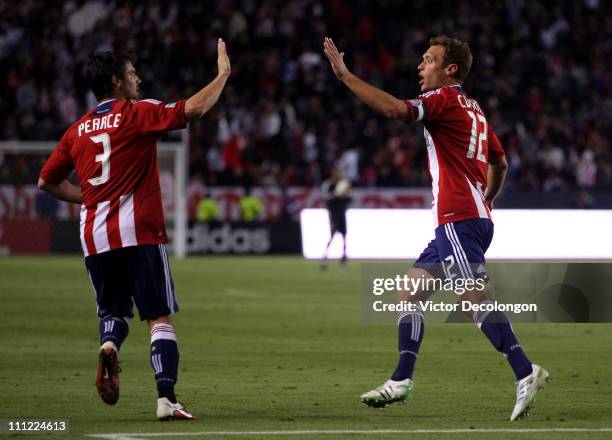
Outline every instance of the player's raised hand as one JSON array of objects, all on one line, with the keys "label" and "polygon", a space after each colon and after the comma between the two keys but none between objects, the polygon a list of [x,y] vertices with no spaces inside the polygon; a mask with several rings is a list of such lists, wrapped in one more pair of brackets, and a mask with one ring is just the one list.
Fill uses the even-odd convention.
[{"label": "player's raised hand", "polygon": [[330,62],[333,71],[337,78],[341,80],[349,74],[349,71],[344,62],[344,52],[339,52],[332,39],[328,37],[325,37],[323,45],[324,49],[324,53]]},{"label": "player's raised hand", "polygon": [[231,72],[231,67],[229,58],[227,54],[226,47],[225,43],[221,37],[218,40],[218,59],[217,59],[219,75],[229,76]]}]

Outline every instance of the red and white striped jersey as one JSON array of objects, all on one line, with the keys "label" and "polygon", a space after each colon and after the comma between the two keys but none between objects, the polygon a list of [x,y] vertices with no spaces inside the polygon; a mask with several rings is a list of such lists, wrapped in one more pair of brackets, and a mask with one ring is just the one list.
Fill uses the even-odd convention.
[{"label": "red and white striped jersey", "polygon": [[164,132],[186,127],[185,100],[167,104],[153,99],[125,101],[111,100],[102,102],[67,129],[56,148],[43,167],[40,176],[47,183],[58,184],[67,178],[75,168],[83,197],[80,219],[80,238],[85,256],[98,254],[119,248],[138,245],[167,243],[158,168],[156,142]]},{"label": "red and white striped jersey", "polygon": [[505,155],[504,150],[476,100],[468,97],[460,86],[451,86],[437,89],[420,95],[418,99],[404,101],[408,107],[413,121],[423,121],[428,155],[429,170],[432,180],[434,222],[436,227],[447,223],[476,218],[492,218],[484,199],[487,183],[487,173],[489,165],[489,157]]}]

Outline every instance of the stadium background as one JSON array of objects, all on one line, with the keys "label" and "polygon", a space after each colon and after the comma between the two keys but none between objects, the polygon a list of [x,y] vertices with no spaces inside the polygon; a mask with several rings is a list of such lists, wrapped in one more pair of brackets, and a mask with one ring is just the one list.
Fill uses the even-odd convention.
[{"label": "stadium background", "polygon": [[[215,75],[216,36],[225,37],[231,54],[232,76],[219,104],[201,121],[190,124],[187,198],[190,220],[196,219],[198,200],[209,194],[219,205],[219,220],[241,221],[239,202],[247,187],[264,203],[257,220],[297,220],[301,209],[323,205],[318,189],[334,165],[338,164],[357,189],[353,207],[425,208],[430,204],[430,183],[420,127],[388,121],[369,110],[334,79],[320,48],[323,36],[330,34],[347,54],[347,63],[355,73],[398,96],[413,97],[418,93],[416,67],[431,35],[447,32],[470,41],[475,61],[464,88],[482,105],[506,149],[510,166],[506,187],[496,207],[523,208],[611,208],[612,156],[608,141],[612,133],[610,94],[612,80],[606,68],[611,55],[610,3],[597,1],[527,2],[383,2],[301,1],[142,2],[60,2],[50,11],[44,2],[3,2],[0,46],[2,98],[0,105],[0,139],[11,141],[53,141],[95,101],[84,80],[84,64],[91,51],[115,48],[131,51],[143,83],[142,96],[170,100],[187,97]],[[76,212],[66,213],[31,187],[45,158],[5,151],[0,157],[0,182],[3,194],[0,215],[9,231],[22,231],[12,221],[45,218],[76,219]],[[52,250],[77,251],[66,227],[51,224]],[[292,246],[269,248],[279,252],[299,252],[295,225],[285,225],[274,241],[293,242]],[[171,172],[162,174],[169,220],[173,207]]]},{"label": "stadium background", "polygon": [[[194,253],[300,253],[298,218],[300,209],[324,205],[318,188],[335,164],[354,182],[356,207],[426,208],[432,199],[421,127],[384,120],[355,99],[334,77],[321,50],[323,37],[330,34],[345,53],[350,70],[399,97],[418,95],[417,65],[431,35],[447,33],[470,41],[475,63],[464,86],[468,93],[478,99],[506,149],[510,165],[506,187],[497,208],[612,208],[611,93],[612,25],[611,2],[594,0],[546,2],[513,0],[495,1],[278,1],[128,2],[1,0],[0,5],[0,139],[8,147],[0,152],[0,248],[4,254],[69,253],[73,256],[25,257],[6,256],[0,259],[2,383],[7,385],[8,397],[0,407],[0,416],[60,417],[68,407],[77,432],[148,431],[149,397],[144,335],[134,330],[123,354],[127,359],[124,412],[107,412],[96,399],[89,375],[95,348],[93,304],[79,252],[76,212],[61,207],[33,187],[46,155],[18,151],[23,142],[57,141],[65,129],[95,102],[85,83],[82,67],[93,50],[124,49],[131,51],[142,83],[142,96],[172,101],[192,94],[216,74],[216,37],[226,39],[233,73],[219,102],[203,120],[190,124],[187,199],[190,227],[219,234],[250,230],[249,246],[194,246]],[[365,328],[359,320],[359,267],[355,262],[346,273],[320,274],[314,264],[290,256],[279,258],[245,257],[238,260],[210,257],[173,261],[183,312],[177,317],[185,354],[184,395],[202,409],[209,425],[221,429],[267,429],[359,427],[398,428],[461,427],[501,428],[514,393],[511,385],[488,408],[456,408],[452,399],[479,398],[508,376],[496,354],[463,325],[431,328],[424,350],[430,361],[423,361],[413,422],[407,421],[403,407],[380,416],[348,404],[394,363],[393,328]],[[549,363],[560,379],[529,427],[603,427],[611,409],[610,354],[609,326],[531,326],[522,327],[522,340]],[[241,197],[251,191],[264,205],[254,221],[246,221],[239,207]],[[209,196],[219,205],[219,216],[213,222],[197,222],[198,201]],[[486,376],[449,376],[442,364],[472,371],[480,360],[493,363]],[[172,164],[161,171],[167,214],[174,209]],[[228,382],[228,376],[249,378],[252,390]],[[54,375],[53,380],[39,368],[40,348]],[[250,367],[229,346],[245,344]],[[585,399],[563,406],[564,398],[577,392]],[[275,244],[261,247],[262,229]],[[120,421],[118,427],[104,425],[109,416]],[[597,356],[602,361],[584,366],[584,360]],[[479,360],[467,359],[457,343]],[[227,399],[213,410],[209,402]],[[257,410],[252,404],[265,395]],[[243,393],[244,400],[226,396]],[[326,399],[329,388],[338,392]]]}]

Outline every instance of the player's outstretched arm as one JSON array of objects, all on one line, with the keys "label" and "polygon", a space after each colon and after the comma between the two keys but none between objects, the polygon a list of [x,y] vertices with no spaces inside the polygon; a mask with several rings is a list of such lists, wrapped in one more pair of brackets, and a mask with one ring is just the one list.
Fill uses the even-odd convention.
[{"label": "player's outstretched arm", "polygon": [[63,201],[80,204],[83,202],[82,196],[80,188],[74,185],[67,180],[65,180],[55,186],[46,182],[41,178],[39,178],[38,183],[38,187],[42,190],[50,194],[56,198]]},{"label": "player's outstretched arm", "polygon": [[349,71],[344,62],[344,52],[339,52],[332,39],[326,36],[323,45],[325,54],[329,61],[336,77],[341,81],[356,95],[364,102],[377,111],[390,118],[395,119],[408,120],[411,116],[405,103],[401,100],[393,96],[386,92],[371,85],[354,75]]},{"label": "player's outstretched arm", "polygon": [[218,42],[218,72],[217,77],[198,92],[186,100],[185,106],[185,114],[188,119],[201,118],[217,102],[231,72],[231,67],[225,44],[223,40],[219,37]]},{"label": "player's outstretched arm", "polygon": [[507,174],[508,164],[505,155],[492,155],[490,158],[490,165],[488,169],[487,180],[487,190],[485,196],[485,201],[489,207],[489,209],[492,209],[494,200],[503,186]]}]

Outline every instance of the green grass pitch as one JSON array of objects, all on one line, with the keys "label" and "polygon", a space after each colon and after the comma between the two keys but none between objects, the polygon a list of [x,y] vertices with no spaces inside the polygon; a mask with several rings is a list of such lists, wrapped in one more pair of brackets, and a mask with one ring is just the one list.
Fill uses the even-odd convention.
[{"label": "green grass pitch", "polygon": [[[148,354],[148,332],[145,324],[135,320],[122,351],[121,399],[111,408],[100,402],[94,387],[98,345],[94,295],[80,257],[14,257],[0,258],[0,418],[69,418],[72,437],[87,438],[87,434],[136,433],[129,438],[236,438],[235,432],[244,433],[237,438],[327,438],[332,439],[459,438],[592,439],[612,437],[612,431],[551,431],[555,429],[602,429],[612,427],[612,325],[526,324],[514,326],[528,355],[549,370],[553,381],[540,393],[531,417],[515,423],[506,422],[515,400],[514,378],[504,359],[472,324],[444,324],[427,326],[415,375],[416,389],[408,404],[377,410],[362,405],[358,395],[387,379],[397,360],[394,325],[367,325],[362,321],[360,262],[350,262],[347,272],[340,272],[334,262],[326,272],[319,271],[318,264],[295,257],[194,257],[171,263],[181,309],[174,319],[182,357],[177,394],[200,419],[196,422],[158,422],[155,418],[156,394]],[[176,436],[173,432],[218,432],[213,435]],[[392,433],[349,433],[347,431],[398,430],[406,432]],[[409,432],[415,430],[468,430],[473,432]],[[255,431],[306,431],[269,434],[243,434]],[[145,433],[168,433],[157,437],[147,437]],[[543,430],[518,433],[500,430]],[[337,434],[306,432],[337,430]]]}]

